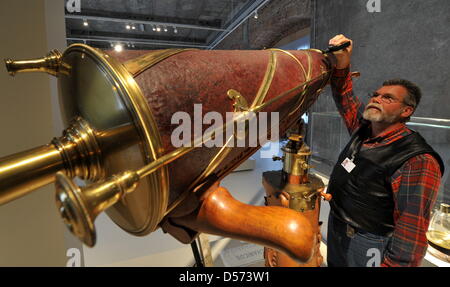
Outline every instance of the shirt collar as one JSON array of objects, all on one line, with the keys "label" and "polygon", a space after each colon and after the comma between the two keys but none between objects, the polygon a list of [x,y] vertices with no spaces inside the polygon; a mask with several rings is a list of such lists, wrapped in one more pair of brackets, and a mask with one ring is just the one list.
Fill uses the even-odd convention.
[{"label": "shirt collar", "polygon": [[387,131],[382,133],[375,137],[371,137],[367,138],[365,142],[368,143],[379,143],[394,137],[396,137],[403,133],[404,133],[408,134],[412,132],[407,128],[406,124],[402,124],[401,126],[393,130]]}]

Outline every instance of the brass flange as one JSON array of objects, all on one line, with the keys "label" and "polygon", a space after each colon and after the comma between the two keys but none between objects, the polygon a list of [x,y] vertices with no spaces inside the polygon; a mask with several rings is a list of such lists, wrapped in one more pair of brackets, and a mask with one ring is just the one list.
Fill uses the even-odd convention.
[{"label": "brass flange", "polygon": [[0,205],[9,202],[25,195],[38,188],[54,181],[54,174],[59,171],[63,171],[72,177],[78,176],[82,179],[94,181],[103,178],[105,175],[102,160],[102,154],[97,141],[96,133],[84,119],[77,117],[63,133],[61,137],[53,139],[51,143],[46,145],[21,152],[0,159]]},{"label": "brass flange", "polygon": [[73,177],[77,176],[83,179],[94,181],[104,177],[104,170],[102,167],[102,161],[101,150],[97,141],[94,131],[84,119],[80,117],[76,117],[68,128],[64,130],[62,137],[53,139],[52,142],[60,153],[63,159],[66,173],[68,176]]}]

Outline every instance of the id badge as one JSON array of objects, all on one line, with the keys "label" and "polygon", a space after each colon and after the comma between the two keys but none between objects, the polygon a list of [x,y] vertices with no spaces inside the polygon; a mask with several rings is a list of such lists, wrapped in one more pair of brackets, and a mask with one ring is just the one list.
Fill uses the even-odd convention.
[{"label": "id badge", "polygon": [[348,158],[345,158],[343,162],[341,164],[348,173],[350,173],[356,166],[353,162],[353,161]]}]

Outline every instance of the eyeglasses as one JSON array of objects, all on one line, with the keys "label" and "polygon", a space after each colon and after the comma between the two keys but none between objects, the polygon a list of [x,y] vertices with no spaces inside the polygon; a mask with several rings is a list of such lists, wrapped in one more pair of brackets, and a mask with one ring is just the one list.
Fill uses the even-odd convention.
[{"label": "eyeglasses", "polygon": [[380,96],[381,101],[386,104],[390,104],[398,102],[398,103],[402,103],[406,105],[409,105],[402,101],[397,99],[393,96],[390,94],[379,94],[375,92],[371,93],[369,93],[368,96],[369,100],[372,100],[370,99],[378,97]]}]

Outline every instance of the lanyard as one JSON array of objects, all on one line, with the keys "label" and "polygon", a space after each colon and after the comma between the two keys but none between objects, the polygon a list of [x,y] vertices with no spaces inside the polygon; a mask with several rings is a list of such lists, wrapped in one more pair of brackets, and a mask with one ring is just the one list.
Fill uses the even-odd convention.
[{"label": "lanyard", "polygon": [[358,154],[361,149],[363,141],[364,140],[355,140],[351,145],[349,149],[350,153],[350,158],[349,158],[352,162],[355,158],[356,154]]}]

